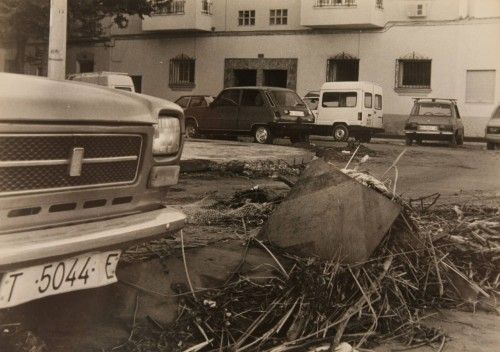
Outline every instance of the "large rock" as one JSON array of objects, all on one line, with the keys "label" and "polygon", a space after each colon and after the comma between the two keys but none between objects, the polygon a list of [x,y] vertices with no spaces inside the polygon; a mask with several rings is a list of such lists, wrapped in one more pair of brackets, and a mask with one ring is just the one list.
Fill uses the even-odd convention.
[{"label": "large rock", "polygon": [[385,235],[400,212],[400,207],[383,195],[361,184],[344,174],[334,166],[318,159],[310,163],[288,195],[272,214],[260,234],[263,238],[278,246],[302,255],[319,257],[326,260],[335,259],[345,263],[353,263],[365,260],[369,257]]}]

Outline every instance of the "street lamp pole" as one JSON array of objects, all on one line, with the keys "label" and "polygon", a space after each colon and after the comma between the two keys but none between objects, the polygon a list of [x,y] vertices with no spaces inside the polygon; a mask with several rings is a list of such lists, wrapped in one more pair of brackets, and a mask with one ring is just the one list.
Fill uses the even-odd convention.
[{"label": "street lamp pole", "polygon": [[51,79],[60,80],[64,80],[66,71],[65,65],[66,59],[67,17],[67,0],[51,0],[50,13],[49,47],[48,58],[48,77]]}]

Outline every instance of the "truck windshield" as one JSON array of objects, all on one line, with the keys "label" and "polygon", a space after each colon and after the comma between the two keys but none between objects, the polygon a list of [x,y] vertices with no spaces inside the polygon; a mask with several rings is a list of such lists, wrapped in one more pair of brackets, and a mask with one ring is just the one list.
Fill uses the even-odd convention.
[{"label": "truck windshield", "polygon": [[419,103],[415,104],[414,109],[413,107],[412,115],[439,116],[451,116],[452,114],[451,105],[444,103],[436,103],[430,102],[432,103]]},{"label": "truck windshield", "polygon": [[277,106],[285,106],[289,107],[300,106],[304,107],[305,105],[298,95],[294,92],[288,91],[282,91],[276,90],[278,91],[269,91],[269,95],[270,95],[272,99],[274,104]]}]

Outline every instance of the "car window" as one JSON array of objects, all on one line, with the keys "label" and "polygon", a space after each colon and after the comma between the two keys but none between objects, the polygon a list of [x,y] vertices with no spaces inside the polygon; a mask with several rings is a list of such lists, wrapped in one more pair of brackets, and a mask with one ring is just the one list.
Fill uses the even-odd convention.
[{"label": "car window", "polygon": [[313,110],[317,110],[319,101],[319,97],[304,97],[303,100],[309,108],[309,109]]},{"label": "car window", "polygon": [[269,94],[275,106],[285,106],[290,107],[301,106],[305,106],[304,102],[300,98],[296,93],[292,91],[278,90],[269,90]]},{"label": "car window", "polygon": [[412,115],[435,116],[452,116],[451,105],[447,103],[425,102],[419,102],[421,103],[416,103],[412,111]]},{"label": "car window", "polygon": [[496,110],[492,117],[494,119],[500,119],[500,105]]},{"label": "car window", "polygon": [[237,106],[239,102],[239,98],[240,90],[236,89],[230,89],[222,92],[216,100],[216,105],[221,106]]},{"label": "car window", "polygon": [[189,105],[191,107],[206,107],[207,105],[207,103],[204,97],[200,97],[194,96],[196,97],[192,97],[190,102]]},{"label": "car window", "polygon": [[322,98],[322,107],[355,107],[357,104],[357,92],[324,92]]},{"label": "car window", "polygon": [[383,105],[382,104],[382,96],[378,94],[376,94],[375,97],[375,109],[381,110]]},{"label": "car window", "polygon": [[259,90],[243,90],[241,100],[241,106],[261,106],[263,105],[263,101],[261,93]]},{"label": "car window", "polygon": [[178,99],[174,102],[183,108],[186,108],[188,105],[189,101],[189,97],[182,97]]},{"label": "car window", "polygon": [[367,108],[372,108],[372,94],[370,93],[365,93],[364,98],[364,107]]},{"label": "car window", "polygon": [[130,91],[131,93],[132,89],[131,87],[123,86],[115,86],[114,88],[119,90]]},{"label": "car window", "polygon": [[458,108],[455,104],[454,107],[457,120],[458,119],[462,118],[460,116],[460,114]]}]

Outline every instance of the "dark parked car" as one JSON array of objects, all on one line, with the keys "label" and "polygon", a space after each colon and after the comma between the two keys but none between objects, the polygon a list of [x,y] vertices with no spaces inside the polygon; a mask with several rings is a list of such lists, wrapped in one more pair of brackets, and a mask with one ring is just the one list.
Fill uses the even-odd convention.
[{"label": "dark parked car", "polygon": [[186,96],[182,96],[175,101],[175,103],[182,107],[184,109],[191,107],[207,107],[214,99],[212,96],[208,95],[184,95]]},{"label": "dark parked car", "polygon": [[411,146],[414,140],[419,144],[424,140],[434,140],[447,141],[453,146],[462,145],[464,136],[464,128],[455,99],[421,98],[416,98],[410,115],[405,126],[406,144]]},{"label": "dark parked car", "polygon": [[290,137],[293,143],[307,139],[314,125],[314,117],[311,111],[294,91],[288,89],[271,87],[236,87],[224,89],[208,107],[190,107],[185,110],[186,120],[186,133],[188,137],[193,137],[200,133],[209,134],[252,135],[257,143],[272,143],[274,137]]}]

